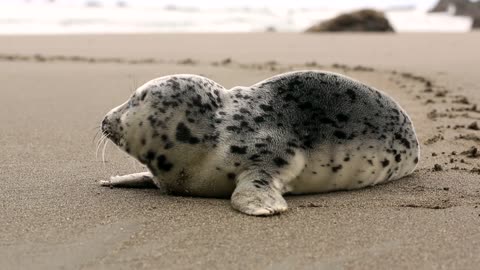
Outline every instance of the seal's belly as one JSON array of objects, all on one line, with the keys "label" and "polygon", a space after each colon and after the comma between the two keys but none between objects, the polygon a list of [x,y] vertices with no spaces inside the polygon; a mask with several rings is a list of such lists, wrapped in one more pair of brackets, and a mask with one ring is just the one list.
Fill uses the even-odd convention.
[{"label": "seal's belly", "polygon": [[417,156],[407,152],[401,153],[386,151],[384,145],[370,145],[366,147],[363,145],[338,145],[330,147],[326,147],[322,150],[314,152],[306,156],[306,166],[299,176],[290,182],[288,186],[289,192],[293,194],[314,193],[341,190],[355,189],[393,180],[400,178],[410,173],[414,170],[416,163],[414,160]]}]

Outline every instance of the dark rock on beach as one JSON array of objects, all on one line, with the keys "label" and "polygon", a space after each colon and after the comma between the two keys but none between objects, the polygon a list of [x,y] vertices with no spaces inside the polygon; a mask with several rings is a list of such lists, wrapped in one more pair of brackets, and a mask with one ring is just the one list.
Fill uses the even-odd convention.
[{"label": "dark rock on beach", "polygon": [[394,30],[390,23],[383,12],[378,11],[370,9],[365,9],[347,13],[341,14],[334,18],[320,23],[312,26],[305,31],[308,32],[338,32],[342,31],[347,32],[393,32]]}]

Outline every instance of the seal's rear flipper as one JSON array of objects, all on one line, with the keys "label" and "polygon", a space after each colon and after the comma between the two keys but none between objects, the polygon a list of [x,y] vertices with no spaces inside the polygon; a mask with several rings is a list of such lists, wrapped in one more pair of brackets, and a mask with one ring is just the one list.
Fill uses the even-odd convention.
[{"label": "seal's rear flipper", "polygon": [[111,188],[115,187],[124,188],[157,188],[153,181],[153,175],[149,172],[145,172],[141,173],[137,173],[119,176],[113,176],[108,180],[101,180],[100,183],[103,186],[111,187]]}]

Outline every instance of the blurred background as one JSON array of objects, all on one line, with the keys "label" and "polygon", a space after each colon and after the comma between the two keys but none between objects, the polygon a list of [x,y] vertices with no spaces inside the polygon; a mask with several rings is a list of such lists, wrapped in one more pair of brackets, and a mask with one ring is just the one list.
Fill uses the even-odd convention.
[{"label": "blurred background", "polygon": [[337,1],[325,0],[253,0],[233,1],[211,0],[198,1],[190,0],[165,0],[159,1],[145,0],[2,0],[0,6],[0,34],[49,34],[104,33],[144,33],[179,32],[300,32],[343,13],[366,8],[374,9],[382,12],[395,32],[467,32],[479,26],[480,10],[480,2],[467,0],[341,0]]}]

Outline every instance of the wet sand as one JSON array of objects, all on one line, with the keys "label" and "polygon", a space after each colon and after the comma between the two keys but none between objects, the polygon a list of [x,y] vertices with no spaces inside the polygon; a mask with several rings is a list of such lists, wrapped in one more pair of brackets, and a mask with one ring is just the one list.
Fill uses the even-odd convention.
[{"label": "wet sand", "polygon": [[[480,80],[478,75],[480,34],[399,34],[395,35],[357,34],[321,35],[268,33],[264,34],[231,34],[203,35],[195,34],[32,37],[0,37],[0,269],[338,269],[477,269],[480,262]],[[136,172],[143,169],[110,145],[106,150],[106,163],[95,157],[94,135],[101,119],[108,110],[127,99],[134,88],[155,77],[176,73],[193,73],[207,76],[226,86],[249,85],[278,73],[297,69],[319,69],[340,72],[383,90],[395,98],[411,116],[420,139],[422,152],[419,165],[413,175],[391,183],[356,191],[288,197],[289,211],[282,215],[265,218],[250,217],[233,211],[228,200],[166,196],[154,189],[112,189],[100,187],[97,182],[112,175]]]}]

